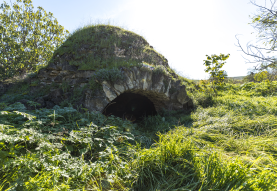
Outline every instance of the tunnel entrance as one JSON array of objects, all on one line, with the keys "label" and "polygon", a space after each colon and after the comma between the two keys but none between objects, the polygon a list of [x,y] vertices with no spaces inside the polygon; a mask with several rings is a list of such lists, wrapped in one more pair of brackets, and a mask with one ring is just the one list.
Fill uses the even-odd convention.
[{"label": "tunnel entrance", "polygon": [[116,98],[112,101],[104,108],[103,113],[104,115],[108,116],[113,115],[135,123],[138,122],[144,118],[142,117],[156,115],[157,113],[153,103],[145,96],[139,94],[131,93],[123,93]]}]

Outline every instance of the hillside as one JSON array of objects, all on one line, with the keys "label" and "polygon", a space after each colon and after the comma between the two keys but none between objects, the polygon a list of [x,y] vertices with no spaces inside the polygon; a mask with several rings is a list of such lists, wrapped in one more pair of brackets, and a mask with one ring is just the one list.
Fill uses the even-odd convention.
[{"label": "hillside", "polygon": [[[258,30],[257,41],[262,40],[266,48],[248,44],[245,51],[237,36],[237,45],[246,56],[253,57],[257,64],[247,76],[227,77],[227,72],[223,68],[233,51],[226,42],[230,40],[225,32],[223,39],[220,34],[211,38],[211,34],[216,32],[230,29],[230,22],[225,22],[218,25],[221,30],[215,30],[214,19],[210,21],[209,13],[201,12],[205,17],[198,22],[191,18],[193,30],[178,30],[175,26],[177,22],[170,22],[182,14],[194,10],[189,6],[176,8],[176,3],[171,7],[147,1],[138,3],[119,3],[110,2],[108,6],[93,2],[93,7],[86,2],[80,9],[74,4],[73,10],[81,10],[83,16],[87,10],[91,16],[101,17],[105,12],[117,19],[131,20],[142,29],[146,29],[149,38],[166,44],[167,54],[173,52],[179,62],[187,67],[185,72],[191,76],[202,73],[197,71],[198,61],[203,48],[208,47],[208,53],[219,47],[232,52],[207,55],[202,64],[210,79],[202,80],[193,80],[180,76],[181,72],[171,68],[171,63],[161,54],[142,36],[120,27],[107,24],[92,24],[81,27],[69,34],[65,29],[76,24],[79,15],[63,9],[70,15],[58,14],[61,20],[67,26],[61,26],[51,12],[47,13],[41,6],[36,12],[31,0],[18,0],[10,5],[5,2],[0,6],[0,164],[0,191],[145,191],[277,191],[277,71],[275,59],[269,55],[275,48],[275,19],[273,2],[271,9],[251,3],[259,8],[258,13],[251,18],[251,25]],[[230,13],[221,10],[221,20]],[[218,7],[232,7],[222,4],[214,3]],[[202,31],[214,27],[212,33]],[[245,13],[247,7],[236,11],[237,16],[240,10]],[[145,14],[145,10],[150,11],[152,16]],[[198,34],[197,41],[190,41]],[[66,6],[68,10],[72,6],[67,2]],[[243,70],[241,66],[231,68]],[[195,28],[195,23],[200,26],[199,30]],[[209,12],[208,6],[201,6]],[[267,52],[268,56],[264,57],[263,51]],[[224,43],[217,47],[216,42]],[[185,26],[189,26],[188,19]]]},{"label": "hillside", "polygon": [[55,67],[57,62],[64,63],[68,62],[71,66],[77,66],[78,70],[88,70],[111,69],[115,67],[124,67],[137,66],[143,61],[154,66],[161,65],[168,69],[169,68],[167,59],[156,51],[153,48],[143,37],[135,33],[116,26],[108,25],[89,25],[78,29],[54,52],[52,60],[50,60],[48,67]]},{"label": "hillside", "polygon": [[277,190],[277,164],[276,159],[277,105],[276,98],[277,82],[270,82],[255,83],[251,82],[242,84],[227,84],[219,92],[217,97],[210,97],[205,93],[192,88],[190,94],[193,98],[196,107],[192,113],[187,113],[175,111],[166,111],[155,116],[151,116],[136,124],[113,116],[107,117],[99,113],[89,112],[81,113],[70,107],[63,107],[56,106],[52,109],[28,110],[21,103],[9,104],[1,103],[0,129],[1,157],[1,189],[16,190],[38,190],[42,189],[59,190],[172,190],[176,189],[203,190]]}]

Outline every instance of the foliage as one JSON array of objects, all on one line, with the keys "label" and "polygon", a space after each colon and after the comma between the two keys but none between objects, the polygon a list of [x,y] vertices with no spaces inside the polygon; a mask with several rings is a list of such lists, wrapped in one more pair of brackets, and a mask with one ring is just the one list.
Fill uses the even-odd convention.
[{"label": "foliage", "polygon": [[259,72],[254,75],[254,79],[256,82],[260,82],[265,80],[265,78],[266,80],[268,76],[268,72],[266,71],[261,71]]},{"label": "foliage", "polygon": [[68,82],[63,81],[61,85],[61,87],[63,91],[64,92],[68,92],[68,91],[70,88],[70,86]]},{"label": "foliage", "polygon": [[[130,123],[121,121],[119,126],[111,126],[105,124],[118,124],[118,119],[111,117],[107,119],[105,116],[94,113],[88,113],[87,118],[82,118],[76,121],[76,113],[80,117],[82,115],[72,108],[62,108],[55,106],[54,110],[36,110],[33,114],[29,114],[21,112],[7,112],[2,111],[0,116],[1,120],[0,146],[1,148],[1,163],[0,174],[6,181],[5,187],[18,190],[41,189],[53,189],[56,187],[63,188],[78,189],[77,181],[79,185],[82,181],[84,188],[91,177],[97,176],[97,166],[100,165],[102,169],[105,166],[124,165],[125,163],[118,158],[114,158],[118,152],[123,156],[125,148],[124,143],[128,140],[132,140],[133,136],[129,133],[124,131],[124,128],[129,127]],[[110,177],[113,173],[107,170],[107,176],[110,172]],[[14,127],[10,126],[11,123],[15,125]],[[46,170],[43,174],[39,173]],[[90,122],[90,119],[96,123]],[[15,166],[18,162],[21,164]],[[49,182],[49,177],[52,177]]]},{"label": "foliage", "polygon": [[[155,66],[162,62],[163,65],[167,65],[167,61],[162,55],[155,51],[143,37],[135,33],[116,26],[114,26],[107,24],[97,24],[93,25],[87,25],[78,29],[71,34],[68,38],[55,52],[52,58],[48,64],[52,64],[58,61],[64,61],[69,62],[70,65],[77,66],[79,70],[93,70],[97,71],[101,69],[125,68],[136,67],[142,67],[142,63],[148,63]],[[169,68],[165,67],[168,73]]]},{"label": "foliage", "polygon": [[[200,106],[204,108],[209,107],[214,105],[214,91],[211,87],[211,83],[207,80],[200,80],[199,82],[195,82],[185,81],[183,79],[182,83],[187,86],[187,92],[188,96],[192,99],[194,108],[196,108]],[[219,88],[218,88],[219,90],[221,89]]]},{"label": "foliage", "polygon": [[100,83],[96,82],[97,81],[93,78],[89,81],[88,86],[93,92],[94,95],[97,91],[97,90],[101,90],[102,86]]},{"label": "foliage", "polygon": [[[159,81],[160,79],[161,81],[162,76],[168,76],[168,72],[166,70],[164,66],[160,65],[153,68],[155,69],[151,70],[153,71],[152,79],[152,83],[158,83]],[[168,85],[167,83],[169,82],[164,80],[165,87],[169,86]]]},{"label": "foliage", "polygon": [[18,102],[17,102],[13,104],[11,104],[7,107],[6,107],[2,110],[7,111],[11,111],[15,110],[20,111],[25,111],[26,109],[26,108],[22,103]]},{"label": "foliage", "polygon": [[[218,155],[214,152],[209,152],[209,154],[202,149],[205,144],[202,145],[193,140],[192,135],[195,135],[188,128],[178,128],[174,131],[172,131],[165,135],[159,135],[160,138],[156,145],[152,148],[139,153],[138,159],[136,159],[135,163],[139,168],[139,177],[135,186],[135,190],[172,190],[176,189],[191,190],[197,190],[220,189],[220,190],[235,189],[241,187],[247,188],[251,187],[254,183],[248,182],[247,173],[250,169],[239,160],[224,163],[220,160]],[[232,178],[232,182],[225,178],[225,177]]]},{"label": "foliage", "polygon": [[10,77],[32,71],[36,71],[50,60],[54,51],[65,39],[68,31],[58,24],[57,20],[53,18],[53,14],[49,12],[48,14],[42,7],[38,7],[38,11],[35,11],[31,0],[25,0],[21,6],[22,0],[18,0],[10,6],[5,1],[1,4],[0,23],[0,63],[1,61],[0,70],[0,80],[4,80]]},{"label": "foliage", "polygon": [[205,72],[209,73],[210,75],[210,79],[212,84],[212,88],[215,92],[218,86],[223,86],[225,77],[227,76],[226,72],[224,70],[220,70],[223,66],[225,63],[224,61],[229,58],[229,56],[230,54],[227,55],[221,54],[219,56],[217,55],[212,55],[210,56],[206,55],[207,59],[208,60],[204,60],[204,64],[206,67]]},{"label": "foliage", "polygon": [[269,68],[277,68],[275,55],[276,49],[276,22],[277,18],[276,13],[276,1],[270,1],[270,4],[265,1],[265,5],[258,5],[254,0],[250,0],[251,3],[258,8],[258,13],[253,15],[251,19],[251,23],[250,23],[257,32],[257,37],[256,44],[252,44],[248,43],[247,46],[247,50],[243,49],[238,40],[238,45],[243,52],[248,56],[253,58],[252,60],[248,59],[246,60],[250,63],[257,63],[253,70],[262,71]]},{"label": "foliage", "polygon": [[115,82],[119,80],[123,80],[123,76],[121,70],[117,68],[112,68],[114,69],[101,69],[97,71],[94,75],[94,78],[100,83],[102,83],[104,81]]},{"label": "foliage", "polygon": [[244,82],[258,82],[267,81],[265,80],[270,81],[275,81],[277,78],[277,72],[276,68],[272,68],[268,67],[268,68],[264,70],[260,70],[257,72],[252,71],[248,73],[248,75],[244,77]]},{"label": "foliage", "polygon": [[[164,110],[156,116],[149,116],[136,125],[113,116],[107,117],[98,112],[92,112],[86,111],[81,113],[71,107],[64,107],[56,106],[52,109],[26,110],[21,103],[12,104],[3,103],[4,110],[0,112],[0,184],[2,189],[27,190],[167,190],[249,190],[253,191],[264,190],[276,190],[277,186],[276,138],[277,134],[277,98],[277,82],[264,81],[259,83],[232,84],[228,83],[218,90],[218,96],[212,98],[213,104],[203,108],[200,103],[191,114],[183,111],[172,111]],[[197,85],[185,79],[182,83],[190,83],[189,87],[192,94],[200,97],[207,94],[199,89],[204,85],[202,84]]]},{"label": "foliage", "polygon": [[0,104],[0,110],[2,110],[7,107],[7,103],[3,102],[1,103]]},{"label": "foliage", "polygon": [[31,106],[36,108],[35,109],[37,108],[35,107],[42,105],[38,103],[33,101],[28,101],[27,103]]},{"label": "foliage", "polygon": [[255,75],[254,72],[251,71],[249,72],[248,73],[243,79],[243,82],[254,82],[255,81],[254,76]]},{"label": "foliage", "polygon": [[[77,109],[72,108],[71,104],[76,103],[83,94],[83,87],[74,88],[70,100],[62,106],[56,106],[52,109],[43,109],[27,110],[24,105],[15,101],[21,99],[27,99],[30,106],[39,106],[30,95],[31,89],[29,83],[22,83],[14,87],[6,94],[0,98],[0,190],[7,190],[154,190],[249,190],[253,191],[266,190],[276,190],[277,186],[277,154],[276,144],[277,130],[277,81],[264,80],[259,83],[249,82],[243,84],[223,83],[216,86],[217,96],[212,95],[212,85],[208,80],[197,83],[177,75],[172,69],[151,64],[147,62],[140,62],[137,66],[147,71],[153,70],[153,74],[157,76],[165,75],[171,78],[172,82],[186,86],[189,95],[194,101],[194,111],[178,111],[166,110],[160,111],[158,115],[145,117],[142,121],[134,124],[127,120],[112,116],[105,116],[99,112],[91,112],[81,106]],[[98,68],[88,85],[95,93],[99,89],[99,84],[105,80],[115,82],[122,79],[121,68],[113,66],[111,71],[106,68]],[[69,89],[69,84],[65,83],[59,85],[53,83],[51,87],[60,88],[67,93]],[[152,55],[156,52],[151,48],[147,47],[145,51]],[[100,46],[104,48],[109,45],[104,41],[100,41]],[[177,91],[171,88],[170,93]],[[169,83],[164,79],[163,84]],[[222,64],[219,58],[218,65]]]},{"label": "foliage", "polygon": [[161,65],[157,66],[156,66],[153,71],[154,74],[160,74],[167,75],[167,72],[165,67]]}]

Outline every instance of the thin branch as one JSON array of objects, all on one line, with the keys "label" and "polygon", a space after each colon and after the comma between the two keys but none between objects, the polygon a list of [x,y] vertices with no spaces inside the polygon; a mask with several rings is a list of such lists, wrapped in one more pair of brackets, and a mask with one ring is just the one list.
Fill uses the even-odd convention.
[{"label": "thin branch", "polygon": [[[235,45],[240,48],[243,53],[247,55],[255,58],[257,60],[253,62],[248,59],[244,58],[246,61],[247,59],[247,63],[251,63],[264,62],[274,62],[275,60],[274,58],[270,58],[270,57],[265,58],[259,49],[258,47],[255,47],[258,52],[258,54],[254,52],[253,51],[251,48],[251,44],[249,47],[249,44],[246,52],[243,47],[241,45],[237,36],[236,36],[238,44],[239,45]],[[263,56],[260,56],[258,55],[260,54],[261,55]]]},{"label": "thin branch", "polygon": [[260,8],[261,9],[265,9],[269,12],[276,16],[277,16],[277,14],[275,10],[275,14],[272,9],[273,9],[273,7],[276,2],[276,0],[274,0],[274,2],[273,4],[271,0],[272,7],[271,5],[271,9],[269,9],[265,7],[258,5],[252,0],[250,2],[254,5]]},{"label": "thin branch", "polygon": [[260,17],[260,20],[257,22],[254,21],[252,24],[255,29],[258,30],[259,34],[259,40],[255,43],[261,42],[265,43],[265,47],[260,47],[260,46],[247,43],[247,48],[246,50],[242,47],[238,38],[236,34],[237,44],[237,45],[244,54],[248,56],[250,56],[255,59],[251,61],[249,59],[243,58],[248,61],[246,62],[249,63],[258,63],[255,67],[255,69],[264,69],[268,67],[276,65],[276,58],[273,56],[266,56],[267,53],[271,54],[277,51],[275,48],[276,48],[277,40],[276,28],[277,22],[277,11],[275,11],[275,6],[276,0],[270,0],[271,4],[270,8],[267,8],[266,5],[267,1],[265,0],[265,6],[257,5],[253,0],[249,1],[254,5],[257,6],[260,10],[260,15],[254,15],[253,19],[254,17]]}]

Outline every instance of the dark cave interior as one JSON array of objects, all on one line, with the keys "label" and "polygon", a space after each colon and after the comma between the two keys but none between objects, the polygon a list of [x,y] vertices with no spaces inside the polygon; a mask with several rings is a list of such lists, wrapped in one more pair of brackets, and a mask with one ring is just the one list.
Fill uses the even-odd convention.
[{"label": "dark cave interior", "polygon": [[156,115],[157,113],[153,103],[145,96],[139,94],[131,93],[123,93],[116,98],[107,105],[103,111],[103,114],[107,116],[113,115],[121,118],[135,123],[138,122],[144,118],[142,117]]}]

